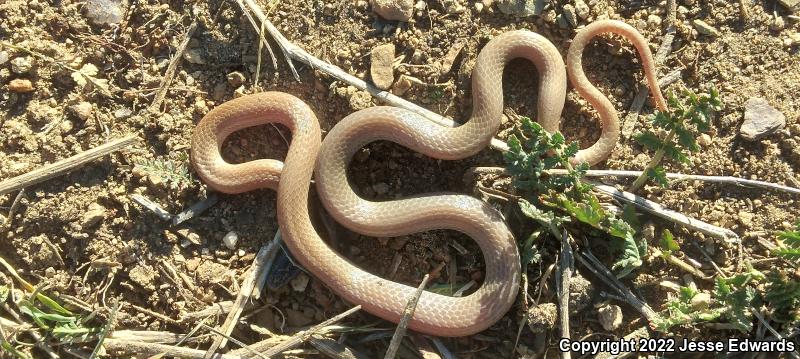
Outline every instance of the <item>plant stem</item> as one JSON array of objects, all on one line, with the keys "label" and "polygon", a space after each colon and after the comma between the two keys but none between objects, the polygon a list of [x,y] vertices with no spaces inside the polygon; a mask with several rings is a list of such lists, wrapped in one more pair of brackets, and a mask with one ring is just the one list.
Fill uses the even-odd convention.
[{"label": "plant stem", "polygon": [[663,144],[656,152],[642,172],[628,189],[628,192],[634,193],[644,185],[650,177],[649,175],[649,171],[657,167],[665,154],[665,149],[666,145],[672,142],[676,134],[674,130],[670,130],[664,139]]}]

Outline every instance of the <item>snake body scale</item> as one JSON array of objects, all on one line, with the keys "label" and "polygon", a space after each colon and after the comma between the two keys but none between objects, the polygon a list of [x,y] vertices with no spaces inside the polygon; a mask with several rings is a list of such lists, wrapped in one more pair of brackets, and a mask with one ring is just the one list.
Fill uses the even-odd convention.
[{"label": "snake body scale", "polygon": [[[473,111],[469,121],[455,128],[438,125],[409,110],[384,106],[368,108],[349,115],[336,124],[322,142],[318,120],[313,112],[302,100],[286,93],[268,92],[249,95],[226,102],[210,111],[197,125],[192,136],[191,157],[194,168],[203,181],[215,190],[226,193],[240,193],[260,188],[277,189],[277,219],[282,236],[291,252],[304,267],[341,297],[384,319],[398,322],[415,288],[378,277],[359,268],[329,247],[315,231],[308,214],[309,184],[314,173],[318,193],[330,215],[345,227],[365,235],[383,237],[403,235],[436,229],[451,229],[465,233],[478,244],[484,255],[486,266],[483,284],[474,292],[464,297],[451,297],[423,291],[409,327],[415,331],[440,336],[464,336],[482,331],[501,319],[513,304],[519,289],[520,265],[517,243],[500,214],[490,205],[471,196],[454,193],[436,193],[385,202],[368,201],[358,196],[347,181],[346,169],[354,153],[368,143],[379,140],[392,141],[436,159],[453,160],[469,157],[486,147],[499,126],[503,105],[501,80],[504,66],[512,59],[521,57],[532,61],[540,75],[537,121],[548,131],[557,131],[566,96],[567,74],[576,90],[598,111],[603,130],[598,142],[577,154],[572,161],[594,164],[606,159],[618,141],[619,127],[616,112],[608,99],[589,83],[581,68],[581,55],[585,46],[598,34],[611,32],[619,34],[633,42],[641,57],[647,80],[660,109],[665,105],[655,81],[654,63],[646,41],[635,29],[619,21],[606,20],[590,24],[578,33],[568,52],[566,67],[558,51],[549,40],[533,32],[517,30],[494,37],[479,53],[472,75]],[[262,159],[239,164],[226,163],[219,154],[225,138],[235,131],[266,123],[281,123],[292,132],[292,139],[284,162]]]}]

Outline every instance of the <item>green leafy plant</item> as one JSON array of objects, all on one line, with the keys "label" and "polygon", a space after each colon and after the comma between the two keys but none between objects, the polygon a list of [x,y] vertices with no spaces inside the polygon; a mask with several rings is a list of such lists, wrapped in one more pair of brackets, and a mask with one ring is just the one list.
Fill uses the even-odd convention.
[{"label": "green leafy plant", "polygon": [[759,298],[755,285],[765,278],[764,274],[750,267],[747,272],[739,274],[726,278],[717,278],[710,301],[695,301],[696,296],[701,295],[697,290],[689,287],[680,287],[678,298],[667,302],[666,310],[655,323],[656,330],[667,332],[673,327],[679,325],[686,325],[702,321],[725,320],[743,333],[749,332],[752,328],[752,314],[750,308]]},{"label": "green leafy plant", "polygon": [[668,96],[668,112],[657,111],[651,118],[654,127],[666,131],[666,135],[662,138],[650,131],[642,132],[634,136],[637,142],[655,153],[642,173],[630,187],[629,191],[634,192],[640,188],[651,178],[665,188],[668,184],[666,172],[660,164],[664,156],[682,163],[689,163],[689,157],[687,152],[696,152],[700,150],[695,138],[700,133],[707,132],[710,128],[710,119],[713,112],[721,110],[722,106],[718,91],[712,87],[707,94],[698,95],[686,88],[682,93],[682,98],[678,99],[672,92]]},{"label": "green leafy plant", "polygon": [[[587,163],[572,166],[569,159],[577,153],[578,147],[576,143],[567,144],[563,136],[558,132],[550,134],[539,125],[528,118],[522,118],[519,130],[508,138],[509,150],[504,155],[507,170],[512,176],[514,186],[528,195],[518,202],[522,213],[537,222],[554,236],[560,239],[562,227],[573,219],[595,230],[604,232],[616,239],[617,247],[621,248],[620,255],[612,267],[619,277],[627,275],[643,264],[641,258],[646,252],[646,244],[635,240],[635,230],[621,218],[603,208],[596,196],[591,193],[592,186],[580,180],[588,169]],[[567,175],[550,175],[546,172],[557,167],[567,168]]]},{"label": "green leafy plant", "polygon": [[790,231],[778,232],[778,238],[782,241],[782,245],[773,250],[773,254],[788,261],[800,264],[800,223],[798,223],[795,229]]},{"label": "green leafy plant", "polygon": [[188,155],[184,152],[179,152],[177,159],[162,158],[150,160],[146,159],[140,160],[135,162],[135,167],[151,176],[155,176],[175,187],[180,188],[187,187],[192,184],[193,179],[189,170],[188,159]]},{"label": "green leafy plant", "polygon": [[[770,309],[772,310],[774,319],[783,322],[800,322],[800,281],[794,280],[784,271],[774,270],[767,274],[767,282],[764,295],[765,300],[769,303]],[[800,222],[795,227],[795,229],[778,233],[778,238],[782,241],[781,245],[772,251],[775,256],[782,258],[789,262],[800,264]]]},{"label": "green leafy plant", "polygon": [[800,282],[791,279],[784,273],[777,271],[770,271],[767,276],[767,284],[765,289],[764,298],[769,305],[772,312],[772,318],[780,322],[795,323],[800,324]]}]

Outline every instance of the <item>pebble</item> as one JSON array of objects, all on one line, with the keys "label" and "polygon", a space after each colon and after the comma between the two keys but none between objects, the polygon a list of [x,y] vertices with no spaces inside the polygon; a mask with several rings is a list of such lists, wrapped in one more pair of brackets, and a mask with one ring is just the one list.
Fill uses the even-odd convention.
[{"label": "pebble", "polygon": [[101,204],[93,203],[89,205],[87,211],[83,215],[81,219],[81,225],[83,229],[91,228],[98,224],[105,216],[106,210]]},{"label": "pebble", "polygon": [[751,229],[749,228],[753,228],[753,220],[755,216],[753,213],[748,212],[744,211],[740,211],[738,214],[738,218],[737,218],[742,225],[746,228]]},{"label": "pebble", "polygon": [[228,249],[233,250],[235,249],[238,242],[238,234],[234,231],[230,231],[222,239],[223,243]]},{"label": "pebble", "polygon": [[241,86],[245,81],[245,75],[238,71],[235,71],[230,73],[226,76],[226,78],[231,87],[237,88]]},{"label": "pebble", "polygon": [[85,121],[91,116],[93,108],[90,102],[82,101],[78,103],[70,106],[69,108],[75,116],[79,118],[80,120]]},{"label": "pebble", "polygon": [[115,110],[113,114],[115,118],[115,119],[120,120],[128,118],[133,114],[132,110],[128,108],[120,108],[116,110]]},{"label": "pebble", "polygon": [[720,32],[715,28],[703,21],[699,19],[694,19],[692,22],[693,25],[700,34],[709,36],[713,36],[715,37],[720,35]]},{"label": "pebble", "polygon": [[698,144],[704,147],[707,147],[711,145],[713,141],[710,135],[704,133],[699,136],[698,135],[697,142]]},{"label": "pebble", "polygon": [[537,9],[537,0],[498,0],[497,5],[498,9],[503,13],[509,15],[513,15],[519,17],[526,17],[540,14],[543,9]]},{"label": "pebble", "polygon": [[354,111],[358,111],[372,106],[372,97],[368,92],[359,90],[352,93],[349,98],[349,103],[351,107]]},{"label": "pebble", "polygon": [[622,311],[620,307],[612,304],[601,307],[598,310],[598,318],[601,324],[605,330],[609,331],[613,331],[617,329],[622,323],[623,316]]},{"label": "pebble", "polygon": [[34,91],[33,85],[31,81],[27,79],[14,79],[9,82],[8,87],[9,92],[21,93],[25,93]]},{"label": "pebble", "polygon": [[155,290],[155,282],[156,274],[154,270],[146,265],[140,264],[136,264],[128,273],[128,277],[135,283],[147,290],[151,291]]},{"label": "pebble", "polygon": [[21,75],[26,74],[32,69],[32,64],[29,57],[17,57],[10,61],[11,65],[11,69],[13,73]]},{"label": "pebble", "polygon": [[413,0],[370,0],[374,12],[386,20],[407,21],[410,19],[413,13],[414,4]]},{"label": "pebble", "polygon": [[5,63],[9,61],[9,55],[7,51],[0,51],[0,65],[4,65]]},{"label": "pebble", "polygon": [[398,96],[401,96],[407,92],[411,87],[412,83],[406,75],[401,75],[399,79],[396,81],[392,87],[392,93]]},{"label": "pebble", "polygon": [[388,90],[394,82],[394,75],[392,66],[395,54],[395,45],[390,43],[375,47],[371,52],[371,59],[370,72],[372,80],[376,87],[383,90]]},{"label": "pebble", "polygon": [[98,25],[107,24],[116,24],[120,22],[124,13],[123,8],[123,1],[119,0],[88,0],[85,5],[86,15],[93,23]]},{"label": "pebble", "polygon": [[662,20],[659,16],[654,14],[650,14],[647,18],[647,23],[648,27],[653,29],[657,29],[661,26]]},{"label": "pebble", "polygon": [[582,0],[576,0],[575,3],[575,10],[579,18],[584,19],[582,20],[587,20],[590,14],[590,9],[588,5]]},{"label": "pebble", "polygon": [[301,272],[297,276],[292,279],[291,278],[290,284],[293,290],[297,292],[304,292],[309,282],[309,276]]},{"label": "pebble", "polygon": [[183,58],[187,61],[194,64],[206,64],[204,57],[200,48],[192,48],[186,50],[183,55]]},{"label": "pebble", "polygon": [[739,131],[742,138],[751,141],[758,141],[776,132],[784,127],[786,122],[785,116],[779,111],[771,106],[765,99],[754,97],[747,100],[745,107],[744,121]]}]

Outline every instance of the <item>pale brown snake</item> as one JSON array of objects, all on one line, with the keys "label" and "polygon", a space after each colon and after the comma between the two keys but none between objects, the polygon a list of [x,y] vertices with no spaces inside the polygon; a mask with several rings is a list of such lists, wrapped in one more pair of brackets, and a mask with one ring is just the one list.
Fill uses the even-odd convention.
[{"label": "pale brown snake", "polygon": [[[413,330],[439,336],[464,336],[484,330],[499,320],[513,304],[518,290],[520,267],[517,244],[499,213],[489,205],[471,196],[451,193],[436,193],[383,202],[368,201],[355,194],[346,177],[347,166],[355,152],[368,143],[379,140],[392,141],[434,158],[452,160],[468,157],[485,148],[498,128],[503,107],[501,79],[505,63],[514,58],[527,58],[535,64],[540,76],[538,108],[538,122],[548,131],[557,131],[566,95],[565,66],[557,49],[544,37],[528,31],[512,31],[492,39],[478,55],[472,76],[473,109],[471,119],[457,128],[440,126],[409,110],[382,106],[358,111],[341,120],[327,135],[322,145],[319,124],[313,112],[302,100],[284,93],[268,92],[244,96],[218,106],[202,119],[193,133],[191,158],[198,175],[211,187],[224,193],[240,193],[263,187],[277,189],[278,224],[284,240],[293,254],[305,268],[343,298],[384,319],[397,322],[414,288],[378,277],[359,268],[330,248],[318,235],[311,223],[308,211],[309,184],[316,165],[317,190],[331,216],[346,227],[368,236],[391,237],[435,229],[449,229],[462,232],[474,239],[483,252],[486,265],[483,283],[475,292],[464,297],[451,297],[424,291],[410,325]],[[614,32],[631,40],[641,55],[647,79],[660,108],[665,108],[655,81],[654,65],[646,40],[632,27],[617,21],[602,21],[591,24],[579,32],[569,49],[567,65],[574,86],[599,112],[603,128],[599,142],[575,155],[575,161],[599,162],[607,157],[617,142],[619,130],[616,112],[611,104],[584,76],[580,59],[584,46],[599,33]],[[222,143],[229,134],[243,128],[272,122],[284,124],[293,134],[285,162],[265,159],[238,164],[225,163],[220,154]]]}]

